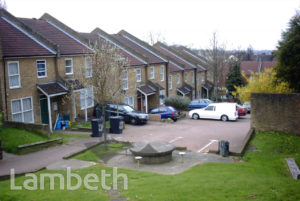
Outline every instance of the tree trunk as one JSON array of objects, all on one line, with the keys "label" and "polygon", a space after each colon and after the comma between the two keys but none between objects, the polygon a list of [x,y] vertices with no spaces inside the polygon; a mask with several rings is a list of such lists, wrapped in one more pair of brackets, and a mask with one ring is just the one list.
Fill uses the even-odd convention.
[{"label": "tree trunk", "polygon": [[102,114],[103,124],[103,128],[104,144],[104,149],[107,150],[108,150],[107,141],[107,133],[106,122],[105,107],[105,103],[101,103],[102,107]]}]

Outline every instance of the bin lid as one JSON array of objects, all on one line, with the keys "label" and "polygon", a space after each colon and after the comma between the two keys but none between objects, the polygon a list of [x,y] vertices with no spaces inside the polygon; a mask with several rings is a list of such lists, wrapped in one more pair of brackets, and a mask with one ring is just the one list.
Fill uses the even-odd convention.
[{"label": "bin lid", "polygon": [[123,120],[123,117],[121,116],[110,116],[110,119],[118,119]]}]

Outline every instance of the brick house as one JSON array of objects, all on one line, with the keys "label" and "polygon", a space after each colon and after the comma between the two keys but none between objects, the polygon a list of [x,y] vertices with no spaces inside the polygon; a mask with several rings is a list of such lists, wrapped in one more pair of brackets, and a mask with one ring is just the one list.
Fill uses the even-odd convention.
[{"label": "brick house", "polygon": [[[48,124],[51,131],[58,113],[68,117],[73,120],[80,115],[84,115],[84,107],[93,108],[93,102],[91,98],[82,99],[82,91],[88,92],[92,97],[93,93],[92,88],[85,89],[76,81],[77,69],[81,66],[85,66],[89,68],[87,60],[88,56],[93,53],[93,50],[80,40],[76,38],[66,29],[61,24],[57,24],[46,17],[52,18],[46,14],[40,19],[34,19],[16,18],[6,11],[1,9],[0,14],[1,46],[2,53],[1,58],[2,62],[0,79],[1,83],[1,95],[2,110],[4,114],[4,119],[8,121],[15,121],[31,123],[41,123]],[[75,86],[75,82],[77,85],[70,90],[70,85]],[[66,97],[71,98],[71,101],[66,99]]]},{"label": "brick house", "polygon": [[202,83],[199,78],[205,78],[206,76],[206,69],[199,64],[193,61],[188,60],[175,49],[166,45],[162,43],[158,42],[153,46],[163,54],[171,58],[176,61],[182,65],[184,70],[182,76],[183,80],[182,85],[177,87],[177,94],[185,96],[187,96],[192,99],[201,97],[201,93]]},{"label": "brick house", "polygon": [[207,98],[211,97],[213,90],[212,72],[208,69],[211,69],[209,65],[205,60],[206,59],[202,57],[191,50],[190,49],[183,46],[172,46],[173,49],[177,50],[177,53],[182,57],[188,61],[198,66],[199,70],[198,71],[198,78],[197,78],[199,86],[197,92],[197,96],[203,98]]},{"label": "brick house", "polygon": [[129,33],[123,30],[116,34],[110,35],[121,44],[125,48],[133,51],[140,55],[143,55],[144,58],[146,58],[147,64],[145,67],[135,72],[128,72],[129,80],[134,79],[135,81],[135,73],[138,73],[140,76],[139,83],[136,89],[137,91],[137,109],[139,110],[148,112],[151,109],[164,104],[164,98],[168,96],[169,92],[168,85],[168,80],[169,64],[168,59],[161,54],[161,53],[151,46],[143,41],[142,41]]},{"label": "brick house", "polygon": [[136,109],[140,109],[138,105],[138,93],[137,88],[139,88],[141,84],[145,82],[146,78],[145,79],[145,74],[147,63],[147,58],[131,49],[123,46],[120,42],[110,35],[102,30],[97,28],[90,33],[80,33],[87,41],[88,43],[92,42],[93,43],[97,42],[98,46],[106,42],[107,42],[115,46],[124,59],[127,59],[128,63],[128,66],[124,66],[123,75],[122,80],[123,78],[123,87],[125,94],[120,94],[121,97],[123,95],[124,103],[130,105]]}]

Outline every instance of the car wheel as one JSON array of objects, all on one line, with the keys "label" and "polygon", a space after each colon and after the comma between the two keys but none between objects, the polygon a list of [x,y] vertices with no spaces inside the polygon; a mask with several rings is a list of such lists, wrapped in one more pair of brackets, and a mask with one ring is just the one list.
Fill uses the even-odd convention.
[{"label": "car wheel", "polygon": [[195,113],[192,115],[193,120],[194,119],[195,120],[199,119],[199,115]]},{"label": "car wheel", "polygon": [[222,115],[221,118],[222,121],[228,121],[228,116],[224,115]]},{"label": "car wheel", "polygon": [[131,124],[136,125],[137,124],[137,120],[134,118],[133,118],[130,120]]},{"label": "car wheel", "polygon": [[175,118],[171,119],[175,122],[178,120]]}]

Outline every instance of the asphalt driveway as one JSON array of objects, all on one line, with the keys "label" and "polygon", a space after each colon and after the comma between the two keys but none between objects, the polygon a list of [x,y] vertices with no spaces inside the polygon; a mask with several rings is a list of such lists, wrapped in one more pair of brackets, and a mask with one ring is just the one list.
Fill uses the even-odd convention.
[{"label": "asphalt driveway", "polygon": [[126,128],[121,135],[112,135],[116,140],[133,142],[144,141],[148,142],[151,141],[166,141],[180,147],[185,147],[189,150],[195,152],[206,152],[207,150],[216,149],[219,140],[228,140],[230,144],[230,151],[237,153],[241,150],[241,147],[247,135],[250,128],[250,115],[248,115],[240,118],[236,121],[232,122],[233,121],[224,122],[216,120],[195,120],[187,118],[178,121],[174,123],[165,123],[150,121],[146,125],[136,126],[126,124]]}]

